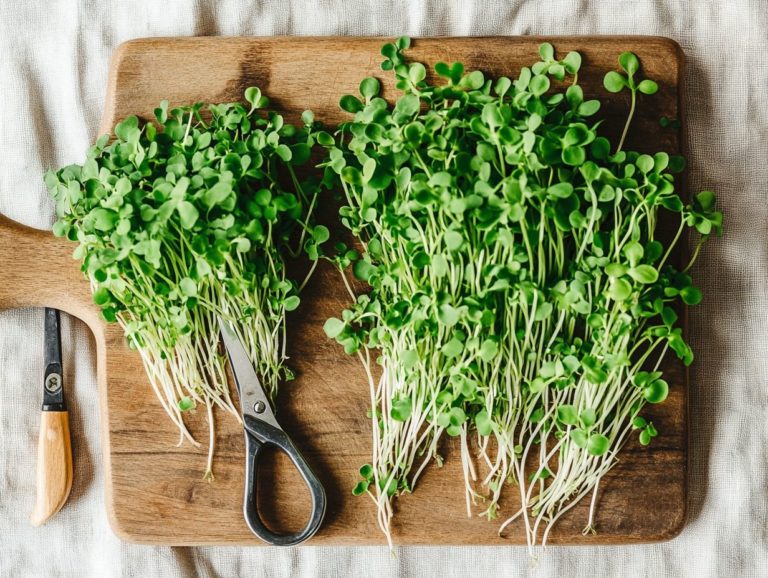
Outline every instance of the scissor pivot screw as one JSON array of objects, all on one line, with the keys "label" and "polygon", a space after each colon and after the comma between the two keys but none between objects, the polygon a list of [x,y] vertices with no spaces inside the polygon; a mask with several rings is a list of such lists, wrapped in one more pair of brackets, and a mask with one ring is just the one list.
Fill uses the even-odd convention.
[{"label": "scissor pivot screw", "polygon": [[46,377],[44,385],[49,392],[54,393],[58,391],[61,387],[61,379],[59,374],[55,373],[51,373]]},{"label": "scissor pivot screw", "polygon": [[260,414],[264,412],[266,408],[266,404],[262,401],[256,401],[254,404],[253,408],[255,412],[255,413]]}]

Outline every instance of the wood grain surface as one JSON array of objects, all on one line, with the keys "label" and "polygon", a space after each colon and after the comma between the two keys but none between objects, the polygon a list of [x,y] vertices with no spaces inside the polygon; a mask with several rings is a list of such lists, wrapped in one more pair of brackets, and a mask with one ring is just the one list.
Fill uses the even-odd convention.
[{"label": "wood grain surface", "polygon": [[39,433],[36,480],[36,500],[33,512],[30,517],[30,521],[33,526],[43,525],[60,510],[65,503],[70,493],[73,480],[73,468],[68,411],[42,411]]},{"label": "wood grain surface", "polygon": [[[215,481],[203,481],[207,449],[176,444],[179,436],[151,392],[138,355],[128,349],[119,328],[99,321],[87,284],[70,255],[75,245],[0,218],[0,308],[50,305],[82,318],[94,332],[101,394],[107,507],[114,532],[128,541],[159,544],[261,544],[247,529],[242,516],[244,453],[242,431],[232,417],[217,413]],[[168,98],[172,105],[239,100],[247,86],[258,85],[287,119],[295,122],[307,107],[329,126],[347,117],[337,106],[340,95],[356,92],[360,79],[373,74],[382,80],[386,99],[394,96],[390,74],[379,71],[381,39],[345,38],[179,38],[137,40],[121,45],[113,57],[101,132],[109,132],[116,122],[133,113],[148,121],[160,100]],[[321,328],[327,316],[338,315],[348,299],[338,274],[321,264],[290,324],[290,364],[299,377],[280,388],[278,418],[326,485],[329,501],[325,524],[309,545],[384,544],[375,522],[375,507],[369,499],[351,495],[359,467],[370,459],[367,380],[358,361],[325,337]],[[587,501],[572,509],[551,534],[551,542],[580,544],[646,542],[668,539],[679,533],[685,519],[687,448],[687,371],[676,359],[667,358],[664,367],[671,391],[667,402],[647,411],[661,433],[647,449],[632,440],[601,485],[595,535],[582,536],[589,505]],[[600,97],[609,117],[604,133],[614,136],[621,130],[628,105],[628,96],[608,94],[602,87],[602,76],[628,48],[639,55],[646,75],[658,81],[661,90],[652,98],[642,97],[628,144],[640,151],[682,151],[681,130],[659,129],[660,116],[681,117],[679,90],[683,59],[679,46],[667,38],[635,37],[549,37],[559,54],[578,49],[585,59],[579,78],[587,97]],[[514,523],[501,538],[497,535],[498,523],[466,516],[458,447],[447,438],[440,452],[446,457],[444,468],[430,467],[413,494],[398,499],[393,531],[396,544],[448,544],[493,545],[525,543],[522,525]],[[461,61],[492,76],[517,74],[520,67],[535,62],[541,37],[416,39],[410,54],[425,63]],[[294,530],[303,526],[310,507],[303,484],[286,459],[276,455],[270,462],[259,490],[267,521],[277,529]],[[208,440],[203,415],[192,415],[190,427],[200,441]],[[512,491],[507,490],[501,517],[518,510]],[[331,207],[322,216],[335,229]]]}]

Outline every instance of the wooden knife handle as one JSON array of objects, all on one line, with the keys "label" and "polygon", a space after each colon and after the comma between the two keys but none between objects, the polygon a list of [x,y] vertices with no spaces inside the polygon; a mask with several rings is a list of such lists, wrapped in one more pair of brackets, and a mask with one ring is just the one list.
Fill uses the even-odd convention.
[{"label": "wooden knife handle", "polygon": [[68,498],[72,485],[73,471],[71,445],[68,415],[68,411],[42,411],[41,416],[41,422],[39,438],[36,487],[37,486],[36,504],[30,519],[33,526],[39,526],[45,523],[60,510]]}]

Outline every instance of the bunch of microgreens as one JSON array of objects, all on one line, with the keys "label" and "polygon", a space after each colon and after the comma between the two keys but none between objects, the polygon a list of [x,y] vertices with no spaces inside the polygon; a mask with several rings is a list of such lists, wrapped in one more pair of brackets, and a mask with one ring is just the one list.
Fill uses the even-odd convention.
[{"label": "bunch of microgreens", "polygon": [[219,349],[219,316],[234,326],[269,393],[274,397],[279,380],[293,378],[285,364],[285,313],[298,307],[300,286],[286,275],[285,256],[297,256],[303,247],[317,263],[318,245],[329,237],[326,227],[312,225],[312,215],[320,188],[315,181],[300,182],[294,168],[307,162],[314,143],[312,114],[305,112],[303,129],[285,123],[281,115],[261,110],[269,103],[257,87],[244,92],[250,108],[239,103],[184,106],[170,109],[166,100],[155,111],[157,123],[141,125],[134,115],[116,125],[113,143],[104,135],[88,152],[86,162],[46,174],[45,180],[58,208],[54,233],[79,243],[74,254],[91,283],[94,298],[106,320],[122,325],[130,345],[139,351],[154,391],[182,437],[198,445],[184,425],[183,412],[202,404],[207,409],[210,439],[206,476],[211,476],[214,436],[212,412],[214,404],[238,416],[226,384],[225,359]]},{"label": "bunch of microgreens", "polygon": [[[639,415],[645,403],[663,402],[669,389],[657,367],[668,348],[689,365],[693,357],[678,325],[673,303],[697,304],[702,297],[686,272],[675,269],[669,258],[684,229],[694,226],[703,238],[720,231],[722,215],[714,210],[714,194],[703,191],[687,206],[676,192],[673,174],[682,168],[682,159],[660,152],[653,155],[622,151],[639,92],[650,95],[659,89],[652,80],[638,81],[639,60],[628,51],[619,57],[622,72],[607,73],[604,86],[611,92],[630,90],[632,105],[619,146],[598,135],[600,101],[586,99],[576,80],[582,57],[573,51],[558,61],[550,44],[540,45],[541,61],[522,69],[517,79],[488,79],[479,71],[466,72],[461,63],[434,65],[440,84],[428,83],[425,65],[404,59],[408,38],[383,46],[383,70],[393,70],[400,95],[393,107],[379,96],[380,82],[370,77],[360,82],[360,97],[344,96],[339,105],[355,117],[339,127],[335,143],[327,143],[326,176],[335,178],[343,192],[342,222],[363,245],[362,257],[342,246],[335,260],[341,271],[352,262],[355,276],[371,285],[370,293],[352,297],[354,302],[340,317],[327,320],[325,332],[362,360],[370,382],[373,428],[373,455],[353,493],[370,495],[378,506],[378,523],[391,544],[392,497],[411,490],[427,464],[436,459],[442,435],[459,436],[469,514],[471,501],[483,500],[485,516],[495,518],[503,486],[519,494],[522,508],[503,525],[522,515],[531,548],[543,530],[542,544],[556,520],[591,491],[594,499],[587,528],[591,529],[597,485],[634,429],[644,445],[658,434],[654,426]],[[662,209],[680,222],[671,244],[657,237],[657,226]],[[487,472],[479,478],[468,443],[472,430]],[[377,350],[380,379],[370,361]]]}]

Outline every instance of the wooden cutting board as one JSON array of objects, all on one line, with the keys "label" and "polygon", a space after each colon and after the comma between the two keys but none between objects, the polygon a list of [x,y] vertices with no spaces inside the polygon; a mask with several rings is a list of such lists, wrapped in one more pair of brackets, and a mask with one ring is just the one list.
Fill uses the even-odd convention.
[{"label": "wooden cutting board", "polygon": [[[119,327],[101,322],[91,301],[89,287],[70,255],[75,245],[0,218],[0,309],[25,306],[54,306],[84,320],[94,333],[101,400],[107,508],[114,532],[128,541],[157,544],[262,544],[247,530],[242,514],[244,456],[242,431],[231,416],[217,414],[215,481],[202,480],[207,451],[186,443],[177,448],[178,436],[150,389],[138,355],[127,348]],[[101,132],[109,132],[116,122],[133,113],[150,120],[154,107],[165,97],[174,105],[198,101],[225,102],[241,99],[245,88],[258,84],[277,109],[294,122],[307,107],[331,126],[347,117],[337,106],[340,95],[356,92],[360,79],[373,74],[383,81],[385,98],[394,97],[391,76],[379,70],[381,40],[357,38],[178,38],[137,40],[121,45],[113,57]],[[370,432],[367,382],[360,364],[323,335],[322,326],[327,317],[337,315],[349,301],[337,273],[321,264],[298,310],[290,317],[290,362],[299,378],[280,389],[278,417],[326,485],[329,501],[325,524],[310,545],[383,544],[371,500],[351,495],[359,466],[370,460]],[[667,402],[646,410],[661,433],[648,449],[632,440],[601,485],[595,535],[582,536],[588,513],[587,501],[574,508],[552,532],[551,542],[577,544],[647,542],[668,539],[680,532],[685,519],[687,452],[687,371],[676,359],[668,358],[664,366],[671,388]],[[646,75],[659,82],[659,94],[641,101],[629,144],[640,150],[679,152],[683,146],[681,130],[659,128],[659,117],[679,118],[683,57],[679,46],[667,38],[635,37],[549,37],[559,54],[578,49],[585,59],[579,79],[588,97],[600,97],[610,117],[605,130],[614,135],[621,130],[629,103],[626,95],[609,95],[602,87],[602,74],[616,67],[617,54],[630,49],[639,55]],[[514,523],[502,539],[497,534],[498,523],[466,515],[460,464],[454,443],[448,438],[441,451],[446,458],[444,468],[430,467],[413,494],[398,499],[393,535],[397,544],[524,544],[523,526]],[[492,76],[517,75],[520,67],[535,62],[541,37],[417,39],[409,55],[426,63],[461,61]],[[267,520],[281,530],[302,528],[310,507],[303,485],[286,459],[272,458],[261,492]],[[203,443],[208,437],[202,415],[192,416],[192,430]],[[518,509],[512,492],[508,491],[501,519]],[[333,226],[332,210],[323,216]]]}]

